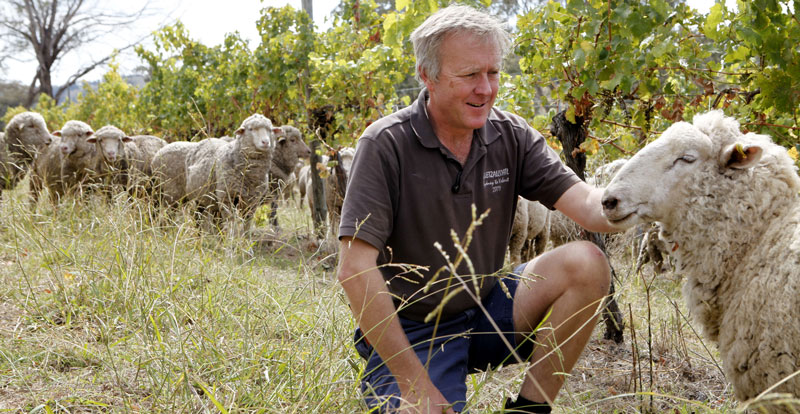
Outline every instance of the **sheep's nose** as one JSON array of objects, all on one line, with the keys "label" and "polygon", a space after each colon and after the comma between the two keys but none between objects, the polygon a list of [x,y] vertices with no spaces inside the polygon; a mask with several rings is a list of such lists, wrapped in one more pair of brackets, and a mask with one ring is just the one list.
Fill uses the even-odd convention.
[{"label": "sheep's nose", "polygon": [[619,200],[617,198],[613,197],[606,197],[602,200],[602,204],[605,210],[611,210],[615,209],[618,204]]},{"label": "sheep's nose", "polygon": [[67,153],[69,152],[69,147],[64,145],[60,147],[61,152],[66,154]]}]

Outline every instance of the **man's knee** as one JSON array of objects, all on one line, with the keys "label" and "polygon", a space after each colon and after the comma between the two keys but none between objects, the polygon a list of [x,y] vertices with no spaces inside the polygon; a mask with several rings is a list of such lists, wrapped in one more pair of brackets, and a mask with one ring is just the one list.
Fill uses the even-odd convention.
[{"label": "man's knee", "polygon": [[607,257],[599,247],[593,243],[588,241],[577,241],[566,245],[570,250],[566,256],[568,259],[565,264],[568,276],[571,280],[571,285],[575,287],[597,289],[598,294],[605,295],[609,290],[611,273],[609,262]]}]

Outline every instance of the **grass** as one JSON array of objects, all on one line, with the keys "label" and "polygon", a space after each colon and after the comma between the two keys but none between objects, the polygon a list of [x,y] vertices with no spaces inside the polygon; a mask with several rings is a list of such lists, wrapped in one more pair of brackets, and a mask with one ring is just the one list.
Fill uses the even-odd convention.
[{"label": "grass", "polygon": [[[332,258],[318,249],[307,211],[288,201],[279,211],[280,233],[263,228],[261,239],[231,238],[202,232],[185,213],[166,214],[152,209],[146,202],[118,197],[110,203],[96,196],[82,203],[66,202],[55,208],[44,201],[32,212],[23,189],[3,193],[0,224],[0,412],[167,412],[350,413],[363,412],[357,380],[364,365],[352,347],[353,320],[345,298],[333,275]],[[687,320],[675,274],[656,277],[633,273],[630,243],[621,242],[613,252],[621,304],[626,314],[626,342],[619,345],[602,340],[601,325],[558,400],[557,412],[571,413],[644,412],[740,412],[719,369],[720,363],[713,346],[703,342]],[[471,412],[492,412],[506,396],[515,396],[525,371],[521,365],[469,377]]]}]

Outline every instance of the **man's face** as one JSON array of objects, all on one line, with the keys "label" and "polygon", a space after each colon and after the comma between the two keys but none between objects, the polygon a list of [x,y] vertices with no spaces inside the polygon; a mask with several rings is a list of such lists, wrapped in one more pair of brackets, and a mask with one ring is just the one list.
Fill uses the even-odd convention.
[{"label": "man's face", "polygon": [[440,72],[436,82],[423,74],[422,78],[430,94],[428,108],[437,131],[454,134],[471,135],[472,130],[480,128],[484,125],[496,97],[499,86],[500,58],[498,49],[493,43],[469,33],[457,33],[445,37],[440,50]]}]

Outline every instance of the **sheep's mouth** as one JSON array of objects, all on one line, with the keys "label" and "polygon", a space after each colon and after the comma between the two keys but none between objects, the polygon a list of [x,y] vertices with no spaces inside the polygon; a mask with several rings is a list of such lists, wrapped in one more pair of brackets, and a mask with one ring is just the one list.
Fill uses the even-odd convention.
[{"label": "sheep's mouth", "polygon": [[630,226],[635,221],[634,218],[639,214],[635,211],[633,211],[621,217],[606,217],[609,222],[613,225],[619,227],[623,227]]}]

